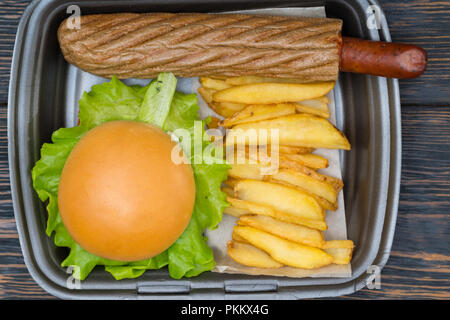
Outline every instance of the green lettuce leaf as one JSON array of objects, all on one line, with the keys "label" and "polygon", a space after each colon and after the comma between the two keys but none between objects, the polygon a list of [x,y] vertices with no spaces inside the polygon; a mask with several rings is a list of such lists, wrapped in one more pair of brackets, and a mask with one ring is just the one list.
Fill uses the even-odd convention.
[{"label": "green lettuce leaf", "polygon": [[[105,122],[116,120],[137,120],[157,125],[176,136],[176,132],[181,129],[193,136],[195,129],[199,130],[202,138],[205,133],[204,126],[206,120],[199,123],[197,99],[195,94],[186,94],[175,92],[176,78],[171,74],[161,74],[158,79],[144,87],[135,85],[127,86],[114,76],[109,82],[92,86],[91,92],[85,92],[79,102],[80,112],[79,111],[80,124],[72,128],[61,128],[52,134],[52,143],[45,143],[41,150],[41,157],[32,170],[33,186],[42,202],[47,202],[48,219],[46,232],[48,236],[54,235],[54,241],[57,246],[70,248],[69,254],[61,265],[65,267],[72,266],[74,278],[84,280],[96,265],[101,265],[117,279],[136,278],[149,269],[159,269],[168,265],[170,276],[177,279],[184,277],[191,277],[213,268],[215,264],[212,250],[208,246],[203,233],[206,228],[215,229],[221,220],[223,211],[227,205],[225,194],[220,189],[222,183],[226,178],[229,167],[223,160],[206,155],[207,163],[191,156],[191,160],[196,184],[196,199],[191,220],[187,228],[176,242],[164,252],[152,258],[140,261],[128,262],[115,261],[99,257],[86,251],[73,240],[62,222],[58,209],[57,199],[60,176],[66,160],[76,143],[91,129]],[[204,150],[211,142],[200,140],[191,145],[191,152],[196,148]]]},{"label": "green lettuce leaf", "polygon": [[171,108],[171,104],[176,87],[176,83],[177,81],[175,77],[172,73],[161,73],[155,82],[151,84],[149,88],[146,92],[138,114],[137,120],[153,124],[162,128],[166,120]]}]

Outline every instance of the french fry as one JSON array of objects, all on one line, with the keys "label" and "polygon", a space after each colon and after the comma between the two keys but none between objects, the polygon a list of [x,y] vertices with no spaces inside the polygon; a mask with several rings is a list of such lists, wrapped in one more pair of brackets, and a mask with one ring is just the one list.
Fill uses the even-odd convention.
[{"label": "french fry", "polygon": [[200,87],[199,86],[198,91],[205,102],[209,104],[212,103],[213,99],[213,93],[214,93],[217,91],[215,90],[202,87]]},{"label": "french fry", "polygon": [[[327,120],[330,116],[329,104],[330,100],[326,95],[334,86],[335,82],[307,83],[290,79],[276,79],[254,76],[223,78],[203,77],[199,79],[206,91],[202,95],[207,97],[210,107],[225,118],[218,125],[228,129],[224,147],[230,164],[229,177],[222,189],[227,195],[227,201],[231,204],[223,212],[238,218],[233,231],[232,240],[227,244],[229,256],[238,263],[251,267],[268,268],[278,268],[284,265],[299,268],[312,269],[331,264],[348,264],[352,258],[353,242],[349,240],[325,241],[321,231],[327,229],[324,209],[336,211],[338,194],[343,188],[342,180],[322,174],[315,170],[328,167],[328,159],[312,153],[315,148],[343,149],[348,150],[352,147],[345,136]],[[229,158],[229,148],[233,148],[233,156]],[[272,135],[273,130],[278,130],[278,137]],[[273,148],[272,143],[276,143],[277,148]]]},{"label": "french fry", "polygon": [[287,146],[283,145],[279,145],[279,153],[290,154],[307,154],[312,152],[315,150],[312,148],[303,147]]},{"label": "french fry", "polygon": [[232,207],[227,207],[224,209],[224,213],[235,217],[239,217],[243,215],[252,214],[248,210],[237,208],[230,206]]},{"label": "french fry", "polygon": [[343,265],[350,263],[352,257],[353,251],[353,249],[347,248],[331,248],[327,249],[324,249],[324,251],[331,255],[333,258],[333,263],[336,264],[345,264]]},{"label": "french fry", "polygon": [[326,182],[315,179],[308,175],[290,169],[268,170],[269,174],[264,174],[263,168],[269,168],[269,167],[260,163],[256,164],[247,164],[233,164],[228,173],[230,177],[238,179],[244,179],[261,180],[274,183],[282,184],[289,187],[296,188],[305,193],[311,196],[318,202],[320,206],[327,210],[335,211],[337,208],[337,196],[338,192],[334,189],[332,185]]},{"label": "french fry", "polygon": [[288,169],[281,169],[277,171],[279,172],[273,174],[272,177],[275,180],[286,182],[293,185],[301,188],[306,189],[315,194],[333,203],[337,201],[338,194],[331,184],[325,181],[322,181],[303,173]]},{"label": "french fry", "polygon": [[239,180],[237,179],[235,179],[231,177],[228,178],[228,179],[224,181],[224,183],[225,185],[234,189],[235,186]]},{"label": "french fry", "polygon": [[326,210],[336,211],[338,207],[338,203],[336,202],[332,202],[324,198],[317,195],[318,194],[312,193],[309,189],[297,186],[287,182],[274,179],[272,176],[265,176],[264,181],[281,184],[292,188],[295,188],[309,195],[315,199],[321,207],[325,209]]},{"label": "french fry", "polygon": [[232,238],[232,239],[241,243],[251,244],[247,241],[247,240],[240,236],[235,232],[234,233],[234,229],[233,227]]},{"label": "french fry", "polygon": [[225,118],[230,117],[235,113],[238,111],[236,111],[225,107],[219,103],[213,102],[210,103],[208,103],[208,106],[216,113]]},{"label": "french fry", "polygon": [[235,195],[234,196],[234,191],[231,187],[227,186],[223,186],[221,189],[226,195],[230,197],[234,197]]},{"label": "french fry", "polygon": [[352,257],[354,245],[351,240],[334,240],[330,241],[326,241],[324,248],[325,251],[333,257],[333,264],[346,264],[350,263]]},{"label": "french fry", "polygon": [[239,144],[240,145],[228,145],[227,148],[234,148],[234,155],[238,154],[237,153],[236,147],[244,148],[245,157],[249,159],[254,161],[265,162],[270,161],[273,152],[274,156],[278,154],[308,154],[314,151],[314,148],[306,147],[290,146],[282,145],[278,145],[278,149],[276,153],[271,144],[265,145],[258,145],[254,151],[257,153],[253,154],[250,154],[249,145],[244,146]]},{"label": "french fry", "polygon": [[305,226],[313,229],[322,230],[327,230],[327,223],[323,220],[301,218],[301,217],[283,212],[277,211],[273,208],[269,206],[256,203],[249,201],[239,199],[232,197],[227,197],[227,201],[232,205],[226,209],[233,208],[245,210],[246,214],[250,213],[263,215],[268,216],[281,221],[288,222],[296,224]]},{"label": "french fry", "polygon": [[[316,98],[312,100],[316,100],[320,102],[328,105],[331,101],[330,100],[327,96],[323,96],[318,98]],[[300,103],[302,102],[304,101],[300,101]]]},{"label": "french fry", "polygon": [[229,177],[240,179],[244,179],[263,180],[264,177],[261,171],[262,166],[259,165],[246,163],[247,164],[233,164],[228,172]]},{"label": "french fry", "polygon": [[234,231],[237,235],[247,240],[250,244],[263,250],[269,254],[272,258],[282,264],[298,268],[309,269],[319,268],[331,264],[333,261],[333,257],[320,249],[300,244],[278,237],[266,232],[247,226],[235,226]]},{"label": "french fry", "polygon": [[324,237],[320,231],[303,226],[277,220],[271,217],[262,215],[242,215],[236,224],[240,225],[249,226],[269,233],[294,242],[319,248],[323,247],[325,243]]},{"label": "french fry", "polygon": [[233,188],[240,199],[262,204],[272,207],[276,210],[303,218],[320,220],[324,221],[324,211],[314,198],[307,194],[296,189],[273,183],[254,180],[239,180]]},{"label": "french fry", "polygon": [[233,116],[222,121],[221,125],[226,128],[232,127],[237,124],[253,122],[257,121],[270,119],[295,113],[296,109],[294,105],[290,104],[261,104],[259,105],[249,105],[242,110],[237,112]]},{"label": "french fry", "polygon": [[209,75],[209,78],[221,80],[224,80],[225,81],[228,77],[220,75]]},{"label": "french fry", "polygon": [[[267,158],[263,159],[266,161],[257,161],[255,158],[256,163],[240,165],[239,169],[234,171],[235,178],[244,178],[257,180],[272,179],[276,180],[277,183],[287,183],[301,188],[305,188],[311,186],[311,190],[319,190],[314,186],[319,186],[313,181],[315,181],[330,185],[334,191],[334,194],[329,193],[327,194],[317,191],[313,193],[329,201],[333,202],[334,195],[337,196],[343,187],[343,183],[340,179],[319,173],[316,171],[299,163],[292,161],[284,161],[283,157],[280,153],[279,164],[279,168],[278,172],[270,172],[270,177],[263,177],[261,170],[262,168],[271,166],[271,160]],[[309,182],[303,181],[297,179],[307,178]]]},{"label": "french fry", "polygon": [[212,117],[209,118],[211,119],[209,124],[207,125],[209,129],[215,129],[219,127],[220,123],[221,120],[217,118],[212,116]]},{"label": "french fry", "polygon": [[302,84],[282,83],[260,83],[235,86],[222,90],[218,91],[213,94],[213,100],[221,102],[228,102],[252,104],[265,104],[278,103],[293,102],[312,99],[323,96],[333,89],[335,83],[331,81],[332,82],[322,82]]},{"label": "french fry", "polygon": [[297,112],[302,113],[308,113],[317,115],[324,118],[328,118],[330,117],[330,113],[329,109],[328,104],[319,99],[310,99],[312,100],[307,100],[299,102],[295,104]]},{"label": "french fry", "polygon": [[207,77],[200,77],[200,79],[199,79],[202,86],[210,89],[217,90],[222,90],[231,87],[231,85],[227,84],[225,80],[221,80]]},{"label": "french fry", "polygon": [[261,77],[259,76],[235,76],[237,77],[232,77],[228,78],[225,80],[227,84],[234,85],[254,84],[255,83],[304,83],[304,81],[298,79],[280,78]]},{"label": "french fry", "polygon": [[227,251],[228,255],[235,261],[243,265],[252,267],[263,268],[279,268],[283,266],[282,264],[278,262],[273,259],[264,251],[249,244],[236,241],[230,241],[226,244],[228,249]]},{"label": "french fry", "polygon": [[[273,150],[272,145],[247,145],[237,144],[235,145],[225,145],[225,148],[224,152],[227,156],[227,160],[230,164],[255,163],[264,163],[269,164],[273,161],[275,157],[279,159],[280,156],[285,155],[292,155],[296,154],[305,155],[315,150],[313,148],[299,147],[287,146],[279,145],[277,150]],[[321,159],[320,161],[327,161],[325,158],[325,160]],[[315,159],[319,161],[319,158]],[[241,152],[240,154],[238,150]]]},{"label": "french fry", "polygon": [[249,105],[245,104],[237,103],[227,102],[217,102],[218,104],[224,108],[232,110],[236,112],[238,112],[244,109]]},{"label": "french fry", "polygon": [[305,114],[294,114],[273,119],[244,124],[237,125],[228,131],[226,145],[241,144],[249,144],[254,137],[261,144],[262,140],[261,135],[264,132],[269,144],[271,141],[271,134],[267,134],[273,129],[278,130],[279,144],[284,145],[317,148],[340,149],[349,150],[350,144],[344,134],[336,128],[327,120],[313,115]]},{"label": "french fry", "polygon": [[299,163],[310,168],[316,169],[320,169],[328,167],[328,159],[325,158],[319,155],[313,154],[281,154],[280,157],[280,162],[283,161],[291,161]]},{"label": "french fry", "polygon": [[209,103],[208,102],[208,106],[215,111],[215,112],[223,117],[227,118],[231,117],[236,113],[240,111],[248,105],[232,103],[224,102],[219,102],[213,101]]},{"label": "french fry", "polygon": [[322,96],[317,98],[306,100],[296,102],[296,103],[318,109],[323,111],[327,111],[328,109],[328,104],[330,103],[330,99],[326,96]]},{"label": "french fry", "polygon": [[290,169],[294,171],[308,176],[318,181],[325,182],[331,185],[337,194],[343,189],[343,183],[340,179],[319,173],[314,170],[307,167],[299,164],[294,167],[284,166],[283,167],[283,163],[280,163],[280,168],[283,169]]},{"label": "french fry", "polygon": [[351,240],[329,240],[324,244],[324,248],[326,249],[341,248],[353,249],[354,245],[353,241]]}]

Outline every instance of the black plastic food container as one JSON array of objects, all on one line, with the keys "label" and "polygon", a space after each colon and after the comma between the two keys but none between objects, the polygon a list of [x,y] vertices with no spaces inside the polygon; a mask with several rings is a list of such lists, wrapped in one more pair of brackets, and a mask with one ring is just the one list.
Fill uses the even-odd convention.
[{"label": "black plastic food container", "polygon": [[70,74],[57,42],[56,32],[60,22],[68,16],[66,10],[69,5],[79,5],[83,14],[95,13],[168,11],[173,12],[214,12],[277,7],[325,6],[327,16],[344,19],[343,34],[366,39],[390,41],[390,36],[385,19],[381,19],[381,29],[367,28],[367,20],[377,2],[362,0],[301,1],[247,1],[231,0],[213,1],[199,0],[89,1],[44,0],[33,2],[26,10],[19,25],[14,51],[9,92],[8,121],[9,160],[13,201],[20,242],[26,264],[33,278],[49,293],[62,298],[101,299],[290,299],[337,296],[352,293],[364,287],[376,269],[370,266],[383,267],[388,259],[395,227],[399,194],[401,155],[401,136],[399,92],[397,80],[371,76],[341,73],[335,90],[337,124],[345,133],[352,144],[352,150],[341,154],[348,235],[356,244],[351,264],[353,275],[348,278],[294,278],[224,274],[206,272],[195,278],[172,280],[165,269],[148,271],[137,279],[116,281],[101,267],[95,269],[79,289],[68,289],[69,273],[59,265],[68,252],[63,248],[59,248],[45,235],[46,219],[45,208],[32,188],[31,169],[38,159],[42,143],[50,141],[51,133],[65,124],[66,111],[63,106]]}]

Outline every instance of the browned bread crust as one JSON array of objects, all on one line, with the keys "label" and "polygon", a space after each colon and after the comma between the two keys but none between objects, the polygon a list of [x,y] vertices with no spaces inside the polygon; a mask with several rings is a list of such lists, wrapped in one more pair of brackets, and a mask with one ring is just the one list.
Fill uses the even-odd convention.
[{"label": "browned bread crust", "polygon": [[242,14],[160,13],[137,14],[132,12],[118,14],[102,14],[81,16],[81,29],[69,29],[67,20],[62,22],[58,31],[58,39],[64,56],[68,62],[88,72],[105,77],[111,77],[115,74],[120,78],[153,78],[160,72],[172,72],[176,75],[184,77],[197,76],[232,76],[253,75],[283,78],[296,78],[306,82],[336,80],[339,68],[339,46],[341,41],[340,34],[342,22],[337,19],[246,15]]}]

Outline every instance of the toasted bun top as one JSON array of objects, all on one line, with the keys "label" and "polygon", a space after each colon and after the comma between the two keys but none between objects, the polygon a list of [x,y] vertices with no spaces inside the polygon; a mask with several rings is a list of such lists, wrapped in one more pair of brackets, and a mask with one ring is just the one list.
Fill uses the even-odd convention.
[{"label": "toasted bun top", "polygon": [[75,241],[86,250],[101,257],[122,261],[134,261],[152,257],[162,252],[178,239],[189,223],[195,202],[195,185],[192,167],[188,164],[175,164],[171,158],[172,150],[176,145],[167,134],[158,128],[141,122],[129,121],[113,121],[101,125],[89,131],[75,146],[69,156],[62,171],[58,194],[58,203],[62,221]]}]

